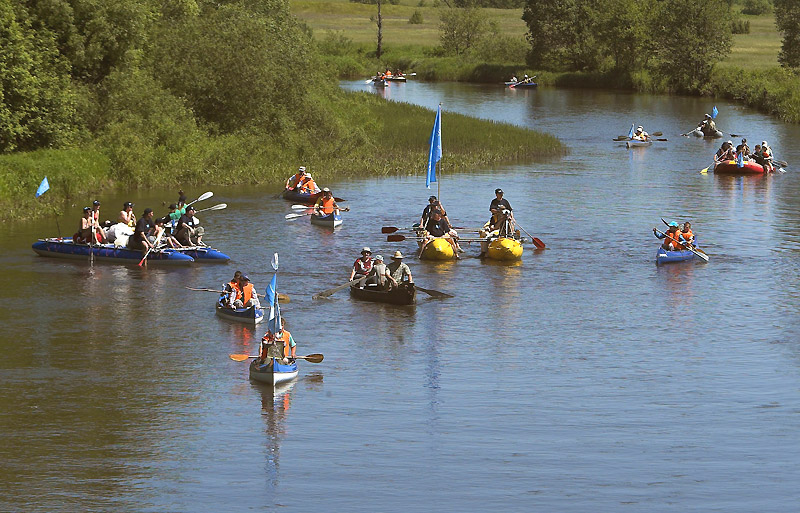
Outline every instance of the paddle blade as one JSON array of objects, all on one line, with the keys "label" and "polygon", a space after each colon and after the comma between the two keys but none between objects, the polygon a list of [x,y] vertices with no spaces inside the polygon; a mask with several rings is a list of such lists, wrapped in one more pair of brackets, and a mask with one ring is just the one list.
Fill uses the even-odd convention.
[{"label": "paddle blade", "polygon": [[430,289],[426,289],[415,285],[416,289],[429,295],[436,298],[453,298],[453,295],[448,294],[438,291]]},{"label": "paddle blade", "polygon": [[381,233],[386,234],[390,234],[395,232],[399,230],[399,228],[395,227],[382,227],[381,232]]},{"label": "paddle blade", "polygon": [[307,205],[295,204],[291,206],[292,209],[297,210],[303,210],[313,208],[313,206],[309,205]]},{"label": "paddle blade", "polygon": [[245,361],[251,358],[256,358],[259,356],[257,355],[235,354],[230,354],[229,356],[232,360],[240,362]]},{"label": "paddle blade", "polygon": [[539,249],[545,249],[546,247],[545,243],[539,239],[535,237],[533,237],[532,240],[533,244]]},{"label": "paddle blade", "polygon": [[700,174],[707,174],[708,171],[711,166],[705,168],[700,171]]},{"label": "paddle blade", "polygon": [[324,360],[324,355],[322,354],[312,354],[302,357],[297,357],[303,359],[311,363],[320,363]]},{"label": "paddle blade", "polygon": [[295,219],[301,217],[303,217],[307,214],[297,214],[292,213],[285,215],[285,219],[289,220],[291,219]]},{"label": "paddle blade", "polygon": [[387,236],[387,241],[390,242],[397,242],[405,240],[406,238],[405,236],[398,234],[394,234],[396,235],[391,235]]},{"label": "paddle blade", "polygon": [[213,196],[213,192],[209,191],[201,195],[196,201],[202,201],[209,198]]},{"label": "paddle blade", "polygon": [[287,303],[290,302],[290,298],[288,295],[280,293],[278,293],[278,298],[279,302],[283,303]]}]

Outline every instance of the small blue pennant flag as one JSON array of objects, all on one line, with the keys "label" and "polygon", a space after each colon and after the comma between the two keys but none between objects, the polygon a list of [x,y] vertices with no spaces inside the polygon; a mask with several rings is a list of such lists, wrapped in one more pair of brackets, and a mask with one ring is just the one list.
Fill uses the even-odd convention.
[{"label": "small blue pennant flag", "polygon": [[430,138],[430,143],[429,156],[426,175],[426,186],[429,190],[432,182],[436,182],[436,164],[440,161],[442,156],[441,133],[441,103],[438,108],[434,124]]},{"label": "small blue pennant flag", "polygon": [[715,107],[714,105],[711,116],[714,120],[717,116],[719,112],[716,106]]},{"label": "small blue pennant flag", "polygon": [[280,323],[280,309],[277,291],[277,272],[276,272],[266,290],[266,299],[270,306],[270,311],[268,321],[268,330],[274,334],[279,331]]},{"label": "small blue pennant flag", "polygon": [[47,177],[45,177],[40,184],[35,194],[35,198],[39,197],[47,191],[48,191],[50,187],[49,184]]},{"label": "small blue pennant flag", "polygon": [[634,135],[634,124],[632,124],[627,138],[632,139]]},{"label": "small blue pennant flag", "polygon": [[741,152],[738,154],[737,161],[737,165],[739,168],[743,168],[744,164],[744,157],[743,152]]}]

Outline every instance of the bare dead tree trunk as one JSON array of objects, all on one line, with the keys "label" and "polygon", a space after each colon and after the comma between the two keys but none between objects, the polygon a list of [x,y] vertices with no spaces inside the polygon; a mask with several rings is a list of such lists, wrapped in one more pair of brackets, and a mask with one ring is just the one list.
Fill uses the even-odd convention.
[{"label": "bare dead tree trunk", "polygon": [[377,26],[378,30],[377,35],[377,44],[376,57],[380,60],[382,53],[382,25],[381,4],[381,0],[377,0],[378,15],[377,18]]}]

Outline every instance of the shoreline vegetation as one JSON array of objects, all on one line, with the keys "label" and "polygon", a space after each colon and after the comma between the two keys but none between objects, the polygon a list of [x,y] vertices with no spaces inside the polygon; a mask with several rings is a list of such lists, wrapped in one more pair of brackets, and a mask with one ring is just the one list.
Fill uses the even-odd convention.
[{"label": "shoreline vegetation", "polygon": [[[54,9],[34,0],[0,4],[0,146],[0,221],[29,219],[60,213],[105,191],[199,185],[270,184],[276,193],[301,164],[308,167],[319,184],[356,176],[381,176],[424,172],[435,111],[418,106],[388,101],[373,94],[345,92],[338,85],[338,78],[324,67],[310,31],[289,10],[288,0],[185,0],[178,2],[147,0],[76,5],[76,0],[52,0],[62,8]],[[449,172],[563,156],[568,150],[556,137],[520,127],[446,112],[446,128],[442,134]],[[33,193],[46,175],[51,189],[36,200]]]},{"label": "shoreline vegetation", "polygon": [[[155,167],[129,173],[126,167],[117,165],[102,147],[78,147],[64,150],[46,149],[0,156],[0,220],[21,220],[61,213],[77,200],[87,201],[104,191],[147,188],[149,184],[172,187],[205,185],[270,184],[278,194],[287,177],[294,173],[299,165],[307,166],[318,183],[325,185],[332,181],[355,177],[374,177],[411,174],[416,171],[423,177],[428,153],[428,140],[436,111],[409,104],[387,101],[373,94],[336,91],[329,102],[343,114],[339,122],[356,127],[351,137],[332,139],[318,143],[304,139],[291,146],[281,146],[280,142],[266,143],[262,136],[208,137],[197,141],[190,164],[196,168],[162,167],[154,162]],[[567,148],[554,136],[512,125],[474,118],[444,110],[446,127],[442,134],[448,173],[462,172],[481,167],[560,157],[567,153]],[[37,199],[33,196],[43,176],[48,176],[51,190]]]},{"label": "shoreline vegetation", "polygon": [[[793,70],[780,67],[778,57],[781,47],[781,38],[775,24],[775,14],[771,9],[757,15],[743,13],[754,0],[733,0],[731,14],[738,26],[746,26],[748,32],[732,34],[730,48],[725,58],[715,64],[703,80],[677,83],[639,63],[629,63],[627,67],[608,60],[585,65],[583,70],[556,69],[532,65],[530,53],[531,45],[525,38],[528,27],[523,19],[524,9],[481,9],[485,18],[484,37],[467,50],[445,48],[446,40],[442,38],[442,15],[445,9],[436,1],[403,0],[383,7],[383,54],[380,60],[375,58],[375,6],[343,0],[291,0],[292,11],[314,31],[323,61],[338,77],[351,79],[374,75],[375,70],[387,67],[415,73],[417,79],[428,81],[453,81],[496,84],[524,74],[537,77],[536,82],[543,86],[608,89],[656,94],[684,94],[737,101],[787,122],[800,123],[800,76]],[[631,34],[640,46],[664,37],[644,31]],[[564,62],[586,48],[579,47],[555,54],[558,58],[544,63]],[[582,26],[581,20],[564,18],[566,25]],[[582,33],[588,42],[599,36],[593,33]],[[630,9],[612,15],[624,20]],[[541,17],[551,19],[559,17],[537,11]],[[417,25],[409,22],[416,11],[415,19],[423,21]],[[547,33],[563,31],[548,25]]]}]

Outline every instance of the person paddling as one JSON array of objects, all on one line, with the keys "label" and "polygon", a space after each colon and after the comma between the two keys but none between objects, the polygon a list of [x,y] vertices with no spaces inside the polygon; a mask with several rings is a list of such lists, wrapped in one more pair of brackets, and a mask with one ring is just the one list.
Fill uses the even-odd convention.
[{"label": "person paddling", "polygon": [[223,285],[222,293],[219,299],[220,303],[230,309],[235,309],[234,304],[235,302],[241,294],[239,283],[242,273],[241,271],[236,271],[231,281]]},{"label": "person paddling", "polygon": [[653,228],[653,232],[656,237],[660,239],[665,239],[661,247],[665,250],[670,251],[678,251],[683,248],[679,243],[681,231],[677,222],[673,221],[668,224],[668,228],[665,234],[659,233],[656,227]]},{"label": "person paddling", "polygon": [[95,222],[92,213],[91,207],[83,207],[83,216],[80,221],[79,229],[76,235],[73,239],[73,243],[83,243],[88,244],[94,236],[94,232]]},{"label": "person paddling", "polygon": [[722,144],[720,148],[716,153],[714,158],[716,163],[724,162],[725,161],[736,160],[736,154],[734,150],[732,141],[727,141]]},{"label": "person paddling", "polygon": [[711,115],[705,113],[704,120],[698,124],[698,128],[700,129],[704,136],[712,136],[716,134],[717,130],[715,123]]},{"label": "person paddling", "polygon": [[260,359],[259,364],[270,363],[274,359],[278,359],[282,365],[286,365],[296,358],[296,344],[290,332],[285,329],[286,323],[285,319],[281,319],[280,327],[276,335],[269,329],[261,339],[261,346],[259,354]]},{"label": "person paddling", "polygon": [[314,214],[321,215],[339,214],[339,207],[333,197],[330,189],[326,187],[322,189],[322,195],[317,200],[314,206]]},{"label": "person paddling", "polygon": [[762,141],[761,146],[761,156],[763,160],[763,166],[765,172],[773,172],[774,168],[772,163],[773,161],[773,156],[771,148],[768,145],[767,141]]},{"label": "person paddling", "polygon": [[354,279],[366,277],[372,269],[373,263],[371,256],[372,253],[370,247],[364,247],[361,252],[361,257],[355,260],[350,276],[349,281],[353,281]]},{"label": "person paddling", "polygon": [[294,190],[301,181],[305,175],[306,167],[301,165],[298,170],[294,175],[287,179],[285,187],[288,190]]},{"label": "person paddling", "polygon": [[[146,208],[143,213],[142,217],[137,222],[133,236],[129,237],[128,247],[132,249],[138,249],[143,251],[149,249],[155,249],[153,244],[150,239],[151,233],[155,227],[153,210],[150,208]],[[154,241],[156,237],[152,237],[152,241]]]},{"label": "person paddling", "polygon": [[241,274],[238,280],[237,297],[233,303],[234,308],[248,308],[252,307],[259,308],[261,306],[254,288],[248,276]]},{"label": "person paddling", "polygon": [[645,142],[650,140],[650,137],[648,133],[643,130],[643,126],[638,126],[632,138],[632,140],[636,140]]},{"label": "person paddling", "polygon": [[[402,261],[403,257],[402,253],[398,249],[392,257],[392,262],[386,267],[390,274],[390,281],[393,287],[397,287],[403,283],[413,284],[413,277],[410,268]],[[407,280],[403,281],[405,277]]]},{"label": "person paddling", "polygon": [[389,282],[391,281],[391,274],[381,255],[376,255],[373,261],[373,265],[368,277],[368,282],[375,283],[379,290],[384,290]]}]

